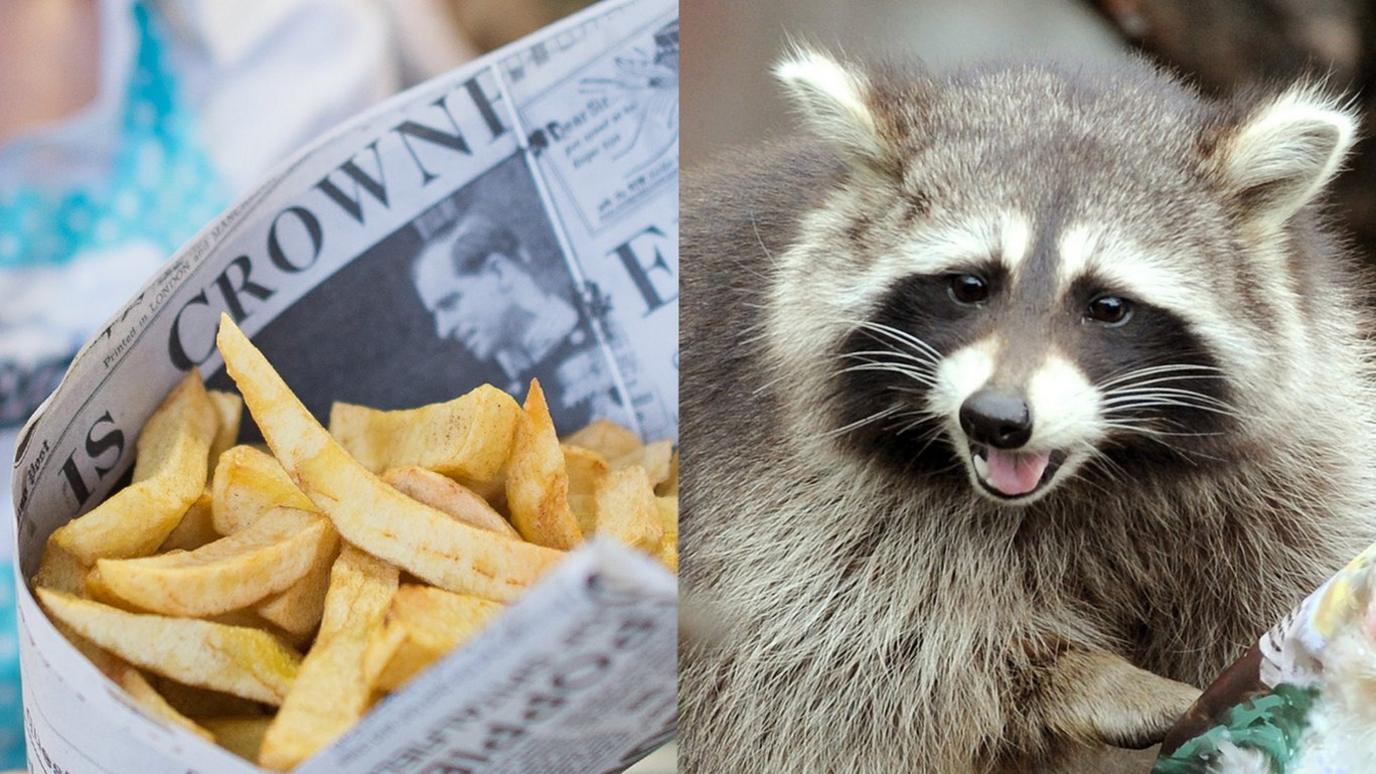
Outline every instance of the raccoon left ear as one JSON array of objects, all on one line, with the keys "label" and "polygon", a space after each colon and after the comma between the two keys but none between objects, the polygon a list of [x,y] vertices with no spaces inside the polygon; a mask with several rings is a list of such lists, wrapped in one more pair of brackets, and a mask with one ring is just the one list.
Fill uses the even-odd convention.
[{"label": "raccoon left ear", "polygon": [[774,74],[784,84],[802,115],[804,122],[819,136],[833,145],[858,166],[885,173],[898,173],[900,169],[892,121],[876,109],[880,97],[878,88],[868,73],[858,66],[840,61],[818,50],[797,46],[775,65]]},{"label": "raccoon left ear", "polygon": [[1337,172],[1354,141],[1357,127],[1356,117],[1330,97],[1310,86],[1297,86],[1264,104],[1231,129],[1216,152],[1225,185],[1256,221],[1272,227],[1281,226],[1315,197]]}]

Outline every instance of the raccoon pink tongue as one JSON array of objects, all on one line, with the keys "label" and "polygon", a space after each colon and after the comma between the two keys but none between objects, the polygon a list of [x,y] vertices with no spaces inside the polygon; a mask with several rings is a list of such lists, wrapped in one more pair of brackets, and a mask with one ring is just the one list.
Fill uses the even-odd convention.
[{"label": "raccoon pink tongue", "polygon": [[1049,462],[1050,452],[1016,453],[990,448],[987,453],[987,483],[1005,495],[1014,496],[1025,494],[1035,490]]}]

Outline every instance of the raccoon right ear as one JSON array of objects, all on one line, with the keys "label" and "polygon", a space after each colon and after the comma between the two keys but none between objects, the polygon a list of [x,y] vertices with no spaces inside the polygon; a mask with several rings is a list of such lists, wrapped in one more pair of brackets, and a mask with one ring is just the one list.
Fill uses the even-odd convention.
[{"label": "raccoon right ear", "polygon": [[1268,227],[1280,227],[1315,197],[1337,172],[1355,139],[1357,121],[1356,116],[1318,89],[1308,85],[1299,85],[1264,103],[1236,125],[1228,129],[1216,151],[1220,171],[1233,198],[1248,211],[1249,218]]},{"label": "raccoon right ear", "polygon": [[868,74],[858,66],[840,61],[823,52],[802,46],[796,46],[774,66],[774,75],[784,84],[807,125],[822,138],[828,141],[860,166],[889,174],[902,173],[893,128],[876,107],[877,88]]}]

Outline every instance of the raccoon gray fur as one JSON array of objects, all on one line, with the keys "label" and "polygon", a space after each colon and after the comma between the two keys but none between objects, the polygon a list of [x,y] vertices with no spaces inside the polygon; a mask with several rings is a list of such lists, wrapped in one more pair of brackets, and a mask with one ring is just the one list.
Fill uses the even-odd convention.
[{"label": "raccoon gray fur", "polygon": [[1320,194],[1354,141],[1353,114],[1310,83],[1214,102],[1139,59],[1097,72],[1003,65],[945,75],[856,65],[800,49],[776,68],[812,132],[736,155],[684,180],[682,246],[683,584],[700,626],[680,653],[681,758],[686,772],[1054,771],[1087,752],[1154,745],[1207,682],[1305,594],[1376,538],[1376,405],[1361,274],[1321,215]]}]

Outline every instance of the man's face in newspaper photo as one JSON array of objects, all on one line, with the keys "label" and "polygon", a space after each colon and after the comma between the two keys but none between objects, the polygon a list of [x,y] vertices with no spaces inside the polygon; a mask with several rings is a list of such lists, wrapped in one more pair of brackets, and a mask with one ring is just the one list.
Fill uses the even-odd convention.
[{"label": "man's face in newspaper photo", "polygon": [[[437,336],[458,340],[481,360],[497,359],[509,373],[519,372],[540,358],[540,341],[563,334],[577,323],[577,313],[564,300],[546,293],[531,276],[528,257],[512,232],[481,216],[470,216],[460,221],[450,236],[435,241],[417,256],[412,273],[420,299],[434,318]],[[545,330],[552,326],[561,330]]]}]

